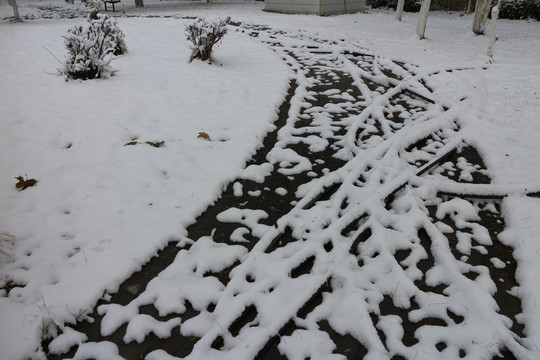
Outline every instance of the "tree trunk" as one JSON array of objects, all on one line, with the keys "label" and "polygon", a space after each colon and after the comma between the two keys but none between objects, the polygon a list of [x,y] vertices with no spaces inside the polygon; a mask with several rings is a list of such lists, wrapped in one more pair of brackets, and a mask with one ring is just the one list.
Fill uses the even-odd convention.
[{"label": "tree trunk", "polygon": [[143,0],[135,0],[135,4],[137,8],[144,7],[144,5]]},{"label": "tree trunk", "polygon": [[18,4],[17,6],[16,0],[8,0],[8,4],[13,7],[14,17],[15,21],[21,21],[18,9]]},{"label": "tree trunk", "polygon": [[92,20],[96,20],[98,19],[99,9],[93,9],[89,11],[89,19]]},{"label": "tree trunk", "polygon": [[466,15],[470,15],[472,6],[472,1],[474,0],[469,0],[468,3],[467,9],[466,11]]},{"label": "tree trunk", "polygon": [[474,17],[472,30],[475,34],[479,35],[483,35],[484,33],[485,26],[491,6],[492,0],[477,0],[476,5]]},{"label": "tree trunk", "polygon": [[404,5],[405,0],[398,0],[396,11],[396,20],[401,21]]},{"label": "tree trunk", "polygon": [[420,12],[417,28],[417,34],[421,40],[425,38],[425,30],[427,22],[431,0],[423,0],[421,7]]}]

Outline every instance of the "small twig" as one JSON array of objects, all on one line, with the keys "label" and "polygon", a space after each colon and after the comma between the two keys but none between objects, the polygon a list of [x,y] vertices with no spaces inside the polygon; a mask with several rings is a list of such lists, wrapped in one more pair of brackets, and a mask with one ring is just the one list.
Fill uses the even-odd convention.
[{"label": "small twig", "polygon": [[392,294],[392,297],[395,297],[395,294],[400,284],[400,282],[399,280]]},{"label": "small twig", "polygon": [[54,73],[43,70],[45,69],[40,69],[46,74],[51,75],[64,75],[63,72],[62,72],[58,69],[57,68],[58,73]]},{"label": "small twig", "polygon": [[40,46],[43,48],[55,59],[61,64],[63,65],[65,64],[61,62],[49,49],[44,46]]}]

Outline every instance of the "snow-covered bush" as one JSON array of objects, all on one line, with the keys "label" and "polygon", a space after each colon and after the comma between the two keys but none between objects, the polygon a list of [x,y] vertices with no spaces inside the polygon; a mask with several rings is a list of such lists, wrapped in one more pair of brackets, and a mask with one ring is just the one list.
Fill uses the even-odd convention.
[{"label": "snow-covered bush", "polygon": [[89,20],[88,26],[79,25],[68,30],[68,34],[64,37],[66,48],[68,52],[63,73],[71,78],[80,79],[89,79],[105,77],[111,73],[110,63],[115,55],[121,55],[128,51],[124,39],[124,34],[119,28],[115,20],[107,15],[98,15],[97,20]]},{"label": "snow-covered bush", "polygon": [[[372,8],[387,8],[395,10],[397,6],[398,0],[367,0],[366,4]],[[404,12],[418,12],[420,8],[420,2],[417,0],[405,0],[404,7]]]},{"label": "snow-covered bush", "polygon": [[506,0],[502,2],[501,8],[499,12],[499,18],[508,19],[534,19],[540,21],[540,0]]},{"label": "snow-covered bush", "polygon": [[230,19],[228,16],[226,19],[222,19],[208,20],[203,18],[198,20],[193,23],[186,26],[186,35],[188,40],[192,43],[191,47],[192,51],[190,58],[190,62],[194,59],[199,59],[204,61],[212,59],[211,58],[213,46],[222,39],[227,32],[227,28],[226,26]]}]

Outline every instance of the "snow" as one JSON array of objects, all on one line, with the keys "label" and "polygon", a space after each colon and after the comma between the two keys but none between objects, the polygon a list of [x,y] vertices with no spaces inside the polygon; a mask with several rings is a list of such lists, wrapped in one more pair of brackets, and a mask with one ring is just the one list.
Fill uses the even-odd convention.
[{"label": "snow", "polygon": [[221,222],[226,223],[239,223],[249,228],[252,234],[258,237],[262,236],[268,231],[268,226],[257,223],[262,219],[266,219],[268,215],[265,211],[261,210],[255,210],[243,209],[231,208],[224,211],[217,215],[216,219]]},{"label": "snow", "polygon": [[110,342],[103,342],[101,343],[85,343],[80,346],[77,351],[74,357],[66,360],[88,360],[92,359],[99,360],[123,360],[123,358],[118,355],[118,349],[116,345]]},{"label": "snow", "polygon": [[[0,286],[12,281],[26,286],[0,292],[0,350],[8,359],[45,358],[39,346],[41,337],[62,330],[48,348],[59,353],[87,339],[67,326],[86,316],[104,293],[115,293],[120,283],[172,240],[186,241],[186,227],[219,197],[225,185],[237,178],[262,183],[275,167],[283,175],[312,174],[312,162],[285,146],[303,141],[315,153],[325,150],[334,130],[330,123],[332,115],[367,106],[364,113],[341,120],[351,128],[339,142],[341,159],[352,160],[339,171],[329,171],[300,188],[291,214],[279,220],[276,228],[258,223],[269,215],[264,211],[232,208],[218,215],[218,221],[243,224],[230,238],[239,245],[228,246],[214,242],[212,236],[195,239],[189,251],[181,250],[172,265],[150,282],[144,293],[127,305],[101,305],[103,336],[128,323],[125,341],[142,341],[149,332],[165,338],[180,327],[182,335],[201,337],[190,358],[249,359],[308,299],[327,280],[334,291],[302,322],[305,328],[281,339],[278,350],[292,359],[341,359],[327,335],[313,327],[323,318],[340,334],[350,333],[369,349],[368,359],[389,355],[369,319],[384,295],[392,294],[394,305],[408,307],[413,297],[420,307],[410,314],[417,321],[431,317],[443,319],[448,327],[418,329],[419,343],[409,348],[401,345],[402,331],[399,316],[378,314],[378,329],[385,333],[390,350],[412,359],[457,358],[459,348],[480,359],[498,353],[497,343],[502,343],[524,359],[535,359],[540,338],[540,280],[540,201],[524,194],[540,190],[540,63],[540,26],[537,22],[497,20],[498,36],[491,65],[486,55],[489,39],[471,32],[472,17],[443,13],[430,13],[424,41],[415,37],[416,15],[404,13],[402,22],[393,21],[393,12],[381,11],[335,17],[289,16],[261,12],[261,3],[195,3],[146,1],[143,10],[124,0],[115,7],[129,15],[160,15],[168,18],[118,17],[118,24],[125,34],[129,53],[112,61],[117,75],[104,80],[76,81],[53,75],[59,65],[41,46],[61,58],[65,52],[61,36],[83,19],[30,20],[20,24],[0,23],[0,138]],[[492,296],[495,286],[486,268],[452,258],[445,235],[453,230],[442,222],[430,223],[420,202],[438,191],[505,194],[502,209],[507,226],[498,239],[514,249],[522,310],[517,319],[525,325],[525,339],[513,340],[506,318],[498,315]],[[188,61],[191,47],[184,37],[185,16],[227,16],[234,21],[268,25],[287,34],[280,39],[286,49],[323,38],[334,42],[323,62],[337,56],[359,86],[362,99],[332,88],[324,94],[345,102],[306,109],[312,83],[293,60],[284,56],[290,67],[263,42],[248,37],[245,31],[230,31],[215,50],[216,65]],[[420,179],[402,160],[426,161],[459,146],[463,142],[477,147],[492,183],[488,185],[452,183],[435,171]],[[478,224],[479,209],[470,201],[455,199],[436,204],[438,221],[449,215],[457,226],[457,249],[464,254],[486,251],[492,240],[484,227]],[[291,122],[278,133],[279,141],[267,157],[268,164],[244,166],[270,130],[293,75],[298,84],[289,115],[300,119],[300,109],[314,119],[309,137],[301,137]],[[387,93],[384,87],[394,81],[358,68],[342,53],[358,47],[376,55],[380,69],[396,65],[388,59],[404,62],[412,74]],[[443,105],[426,106],[418,102],[417,112],[407,113],[390,99],[403,88],[411,88]],[[247,306],[257,307],[259,325],[234,337],[220,332]],[[183,323],[177,317],[163,323],[138,312],[139,306],[153,303],[161,315],[186,311],[182,299],[187,299],[202,313]],[[83,343],[73,359],[121,359],[114,343]],[[413,280],[423,279],[417,263],[429,257],[435,260],[424,281],[430,286],[447,285],[443,295],[418,291]],[[265,250],[286,226],[311,246],[295,241],[266,255]],[[343,184],[330,200],[303,209],[322,187],[337,183]],[[356,237],[369,228],[374,235],[355,248],[364,263],[361,275],[356,272],[358,259],[347,251]],[[240,260],[228,287],[204,273],[220,270]],[[407,155],[401,150],[439,128],[441,138]],[[364,213],[371,214],[350,239],[340,234],[344,226]],[[413,126],[391,129],[383,111],[391,108]],[[18,0],[21,16],[36,17],[43,2]],[[379,201],[406,181],[405,194],[387,210]],[[289,276],[294,266],[315,256],[312,272],[294,279]],[[461,160],[453,170],[467,183],[477,169]],[[22,175],[39,180],[37,186],[18,192],[13,178]],[[417,229],[423,227],[433,241],[429,255],[419,243]],[[225,356],[209,347],[218,334],[224,335],[228,350]],[[356,132],[371,133],[378,121],[384,133],[359,144]],[[261,239],[249,255],[243,246],[249,233]],[[362,77],[375,80],[381,87],[375,92],[360,83]],[[367,168],[372,168],[361,187],[350,185]],[[357,201],[336,213],[333,206],[347,198]],[[399,265],[393,255],[406,248],[411,254]],[[83,13],[60,0],[51,4],[67,11]],[[456,325],[446,311],[462,314],[467,320]],[[146,359],[171,359],[164,351],[155,351]],[[0,4],[0,19],[11,15],[11,7]],[[244,191],[240,183],[234,183],[234,196],[241,197]],[[441,354],[433,345],[444,340],[448,346]],[[493,267],[504,269],[504,261],[491,257]],[[470,270],[480,275],[473,281],[462,275]],[[335,248],[329,252],[322,247],[329,237]],[[256,280],[249,288],[243,280],[248,275]],[[210,141],[197,138],[198,132],[208,133]],[[211,302],[218,305],[211,315],[206,309]],[[146,142],[165,142],[159,149]],[[280,187],[275,194],[285,196],[288,191]],[[434,90],[429,95],[419,80]],[[409,222],[398,216],[407,212]],[[261,191],[247,193],[259,197]]]},{"label": "snow", "polygon": [[243,187],[241,183],[237,182],[236,181],[233,185],[234,191],[234,196],[239,197],[241,197],[243,193]]},{"label": "snow", "polygon": [[124,342],[128,343],[133,340],[141,343],[149,333],[154,333],[160,338],[165,338],[170,336],[172,329],[180,325],[181,319],[179,318],[171,319],[165,322],[161,322],[146,314],[139,314],[131,319],[127,327],[126,334],[124,337]]},{"label": "snow", "polygon": [[514,253],[515,258],[520,264],[516,273],[516,277],[520,285],[520,298],[522,299],[523,313],[519,315],[521,320],[527,324],[526,331],[531,343],[536,344],[540,336],[540,313],[537,304],[540,299],[540,294],[538,290],[540,286],[540,279],[536,275],[540,269],[540,262],[537,260],[540,255],[540,244],[538,241],[540,234],[540,229],[538,226],[540,219],[540,205],[538,199],[531,199],[523,197],[513,197],[504,202],[505,212],[508,216],[507,219],[508,227],[500,236],[502,242],[506,244],[518,244]]},{"label": "snow", "polygon": [[[275,119],[274,109],[281,103],[289,78],[287,68],[272,51],[238,33],[229,33],[214,55],[221,65],[211,66],[197,62],[187,64],[190,49],[183,34],[185,21],[170,19],[157,27],[152,19],[119,19],[119,25],[128,38],[129,54],[114,60],[111,65],[121,71],[107,80],[65,82],[63,77],[51,75],[59,64],[41,48],[42,45],[61,58],[64,53],[62,37],[68,28],[82,20],[70,20],[49,22],[29,21],[23,24],[2,24],[0,61],[2,68],[1,105],[2,131],[1,230],[5,237],[15,239],[12,261],[2,262],[2,275],[26,287],[13,289],[9,297],[0,297],[2,325],[1,348],[11,351],[4,356],[14,359],[28,350],[29,344],[12,339],[33,338],[30,349],[37,346],[36,334],[42,318],[54,313],[53,322],[74,322],[78,314],[91,308],[105,291],[114,292],[120,282],[137,269],[170,240],[182,237],[186,228],[205,207],[219,196],[223,185],[237,175]],[[15,189],[13,177],[25,174],[39,180],[38,186],[20,192]],[[224,141],[204,141],[196,137],[201,129]],[[166,142],[162,149],[146,145],[145,141]],[[7,329],[17,328],[25,318],[24,330],[14,332]],[[142,144],[123,146],[136,138]],[[37,308],[44,301],[46,308]]]},{"label": "snow", "polygon": [[321,360],[340,360],[347,359],[342,355],[331,353],[335,349],[335,345],[331,340],[328,334],[324,332],[317,332],[301,330],[296,330],[291,336],[283,337],[279,346],[280,352],[292,360],[303,360],[307,358]]},{"label": "snow", "polygon": [[87,340],[87,336],[68,327],[66,327],[61,335],[52,340],[49,346],[49,351],[53,354],[62,354],[68,351],[72,346],[81,344]]}]

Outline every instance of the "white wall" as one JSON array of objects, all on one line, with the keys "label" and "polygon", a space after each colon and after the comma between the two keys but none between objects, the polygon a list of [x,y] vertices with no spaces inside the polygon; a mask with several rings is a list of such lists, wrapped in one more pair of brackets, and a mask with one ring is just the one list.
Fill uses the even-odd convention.
[{"label": "white wall", "polygon": [[321,11],[320,15],[327,15],[346,12],[348,13],[361,11],[365,9],[365,0],[320,0],[321,4]]},{"label": "white wall", "polygon": [[319,13],[320,0],[265,0],[265,10],[270,11],[286,13]]},{"label": "white wall", "polygon": [[365,9],[365,0],[265,0],[265,10],[269,11],[285,13],[309,13],[321,15],[329,15],[350,12],[357,12]]}]

